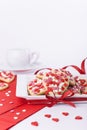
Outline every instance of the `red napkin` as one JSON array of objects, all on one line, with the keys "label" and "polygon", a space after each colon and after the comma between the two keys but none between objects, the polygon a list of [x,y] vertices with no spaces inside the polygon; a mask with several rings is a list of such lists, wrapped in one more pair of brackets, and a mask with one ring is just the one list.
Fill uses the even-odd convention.
[{"label": "red napkin", "polygon": [[5,113],[0,116],[0,130],[4,130],[9,128],[15,125],[19,122],[26,118],[27,117],[29,117],[30,116],[44,107],[46,106],[42,105],[31,105],[27,103],[25,104],[24,104],[14,109],[12,109],[9,111]]},{"label": "red napkin", "polygon": [[33,114],[38,111],[44,107],[46,106],[42,105],[30,105],[27,100],[20,98],[19,98],[15,96],[16,90],[16,77],[15,80],[9,84],[9,88],[5,90],[1,91],[0,92],[0,130],[5,130],[13,126],[17,123],[29,116]]},{"label": "red napkin", "polygon": [[1,91],[0,92],[0,114],[2,114],[7,111],[11,109],[21,105],[25,103],[26,101],[26,100],[19,98],[18,99],[15,95],[16,89],[16,77],[15,80],[9,84],[9,88],[5,90]]}]

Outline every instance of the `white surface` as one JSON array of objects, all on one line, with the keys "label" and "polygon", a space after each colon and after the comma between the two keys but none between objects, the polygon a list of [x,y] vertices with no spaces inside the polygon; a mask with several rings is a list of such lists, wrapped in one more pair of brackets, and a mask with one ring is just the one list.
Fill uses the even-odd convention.
[{"label": "white surface", "polygon": [[[0,63],[3,56],[4,58],[5,56],[4,52],[5,53],[7,49],[14,48],[28,48],[33,51],[38,51],[39,49],[41,60],[45,62],[45,63],[49,63],[49,65],[53,64],[55,66],[60,66],[68,64],[75,64],[80,65],[81,60],[87,56],[87,50],[86,46],[87,42],[87,0],[64,0],[60,1],[56,0],[42,0],[44,1],[38,0],[14,0],[16,1],[8,0],[3,0],[1,1],[0,2]],[[55,61],[56,58],[56,63]]]},{"label": "white surface", "polygon": [[[56,0],[42,0],[44,1],[38,0],[14,0],[16,1],[8,0],[1,0],[0,3],[0,63],[2,64],[3,61],[6,56],[6,53],[7,49],[14,48],[28,48],[32,50],[35,50],[40,52],[40,59],[42,63],[46,63],[50,66],[54,66],[58,67],[63,66],[70,64],[74,64],[80,66],[81,61],[86,57],[87,57],[87,7],[87,0],[64,0],[60,1]],[[28,130],[32,130],[36,129],[40,130],[43,128],[53,130],[61,129],[62,130],[74,130],[82,130],[86,130],[87,110],[87,104],[83,105],[78,105],[76,109],[74,109],[71,107],[63,105],[64,106],[59,106],[51,108],[50,107],[50,111],[47,107],[34,115],[28,118],[22,122],[12,128],[12,130],[17,130],[21,129]],[[53,125],[52,121],[42,119],[42,113],[44,113],[45,112],[49,112],[61,118],[61,121],[60,121],[57,126],[55,122]],[[30,121],[36,119],[40,121],[41,121],[41,125],[39,127],[35,128],[31,126],[30,125]],[[66,110],[70,112],[71,113],[69,117],[70,118],[62,118],[60,114],[61,110]],[[81,121],[76,121],[72,119],[75,115],[79,114],[80,112],[82,116],[83,114],[84,119]]]},{"label": "white surface", "polygon": [[[33,130],[42,130],[40,129],[46,130],[50,129],[51,130],[59,130],[57,129],[62,130],[86,130],[87,128],[87,104],[77,104],[77,108],[73,108],[69,106],[65,105],[59,105],[49,108],[45,108],[33,115],[24,120],[9,130],[21,130],[19,129],[30,130],[28,129]],[[38,121],[39,125],[38,127],[32,126],[31,123],[33,121]],[[83,117],[83,119],[81,120],[76,120],[74,119],[76,115],[77,117],[78,115]],[[51,114],[52,117],[49,119],[44,117],[45,114]],[[53,116],[55,118],[59,118],[59,122],[53,122],[52,120]],[[69,116],[66,116],[66,117],[62,115],[62,112],[68,112],[69,114]]]}]

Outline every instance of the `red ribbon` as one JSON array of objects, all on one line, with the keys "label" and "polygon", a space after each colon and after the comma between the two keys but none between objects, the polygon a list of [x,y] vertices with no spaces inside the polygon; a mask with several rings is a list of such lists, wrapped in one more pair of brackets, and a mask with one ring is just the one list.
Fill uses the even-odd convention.
[{"label": "red ribbon", "polygon": [[77,102],[80,101],[87,101],[87,97],[70,97],[72,98],[67,98],[64,100],[71,101]]},{"label": "red ribbon", "polygon": [[68,97],[70,97],[74,95],[72,91],[70,90],[66,91],[60,98],[57,98],[54,94],[54,97],[47,95],[46,96],[47,100],[48,99],[50,103],[49,105],[50,107],[60,102],[62,102],[69,105],[73,107],[76,107],[74,106],[76,105],[68,100],[64,100]]},{"label": "red ribbon", "polygon": [[42,68],[38,70],[34,73],[35,75],[40,71],[45,69],[50,70],[51,70],[51,68]]},{"label": "red ribbon", "polygon": [[[61,69],[67,69],[65,68],[72,67],[73,68],[81,74],[84,74],[84,71],[77,66],[75,65],[67,65],[69,66],[65,66]],[[84,64],[83,65],[84,67]]]},{"label": "red ribbon", "polygon": [[[87,57],[81,62],[81,68],[75,65],[68,65],[61,68],[63,69],[67,69],[65,68],[72,67],[73,68],[81,74],[86,74],[85,65],[85,64]],[[36,74],[40,71],[45,69],[50,70],[53,68],[42,68],[38,70],[34,73]]]},{"label": "red ribbon", "polygon": [[81,62],[81,69],[83,72],[84,75],[85,73],[86,75],[85,64],[87,57]]},{"label": "red ribbon", "polygon": [[69,65],[62,68],[63,69],[65,69],[69,67],[72,67],[81,74],[86,74],[85,65],[85,64],[87,57],[81,62],[81,68],[75,65]]}]

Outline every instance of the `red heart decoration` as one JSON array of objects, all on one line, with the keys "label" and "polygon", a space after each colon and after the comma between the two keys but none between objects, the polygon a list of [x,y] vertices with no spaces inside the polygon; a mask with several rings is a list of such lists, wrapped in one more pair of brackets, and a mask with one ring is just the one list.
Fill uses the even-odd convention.
[{"label": "red heart decoration", "polygon": [[81,120],[84,119],[80,116],[76,116],[75,119],[77,120]]},{"label": "red heart decoration", "polygon": [[44,116],[48,118],[51,118],[51,114],[45,114]]},{"label": "red heart decoration", "polygon": [[62,112],[62,113],[64,116],[68,116],[70,114],[67,112]]},{"label": "red heart decoration", "polygon": [[36,121],[30,123],[32,124],[30,125],[37,126],[40,124]]},{"label": "red heart decoration", "polygon": [[52,118],[53,121],[58,122],[60,120],[57,118]]}]

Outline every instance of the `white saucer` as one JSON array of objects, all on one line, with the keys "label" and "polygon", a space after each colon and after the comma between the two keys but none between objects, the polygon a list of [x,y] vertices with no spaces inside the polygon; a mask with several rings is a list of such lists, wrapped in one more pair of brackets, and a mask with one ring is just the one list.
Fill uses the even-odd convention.
[{"label": "white saucer", "polygon": [[36,63],[34,64],[29,65],[22,67],[11,67],[6,64],[0,64],[0,71],[11,71],[17,73],[25,73],[34,71],[38,69],[42,68],[42,64],[40,63]]}]

